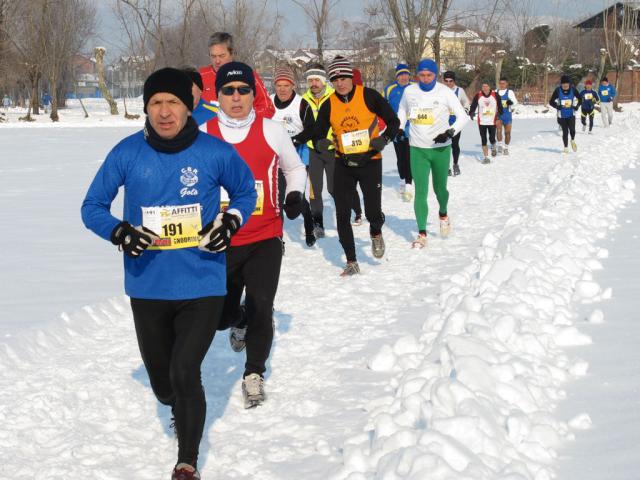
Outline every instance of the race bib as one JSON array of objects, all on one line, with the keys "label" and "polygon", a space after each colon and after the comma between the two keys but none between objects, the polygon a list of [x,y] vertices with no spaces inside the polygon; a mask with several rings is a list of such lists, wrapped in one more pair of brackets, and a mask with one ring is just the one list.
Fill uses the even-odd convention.
[{"label": "race bib", "polygon": [[429,108],[423,108],[413,107],[410,112],[410,120],[412,124],[417,125],[432,125],[435,123],[435,119],[433,109]]},{"label": "race bib", "polygon": [[199,239],[198,232],[202,229],[201,210],[201,205],[199,203],[187,205],[154,207],[142,207],[142,225],[151,230],[161,238],[155,241],[152,245],[148,247],[151,250],[167,250],[193,247],[197,247],[199,243]]},{"label": "race bib", "polygon": [[570,99],[565,99],[561,101],[561,106],[565,108],[570,108],[572,105],[572,100]]},{"label": "race bib", "polygon": [[602,90],[601,95],[603,96],[607,96],[609,95],[609,91],[607,90]]},{"label": "race bib", "polygon": [[[257,195],[256,206],[254,211],[251,215],[262,215],[264,206],[264,189],[262,180],[255,180],[255,187]],[[220,211],[226,211],[230,203],[230,200],[228,194],[224,188],[221,188],[221,194]]]},{"label": "race bib", "polygon": [[503,108],[507,108],[508,107],[507,100],[502,100],[502,104]]},{"label": "race bib", "polygon": [[494,115],[494,111],[487,109],[488,110],[484,110],[482,114],[487,117],[493,117]]},{"label": "race bib", "polygon": [[351,132],[345,133],[341,135],[342,144],[345,154],[355,154],[368,152],[369,148],[370,138],[368,130],[359,130]]},{"label": "race bib", "polygon": [[593,99],[593,95],[590,93],[586,93],[584,96],[585,100],[589,100]]}]

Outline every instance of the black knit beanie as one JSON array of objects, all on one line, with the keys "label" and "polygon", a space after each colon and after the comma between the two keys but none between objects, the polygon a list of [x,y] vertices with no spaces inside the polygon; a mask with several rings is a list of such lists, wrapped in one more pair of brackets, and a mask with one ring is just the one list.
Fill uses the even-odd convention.
[{"label": "black knit beanie", "polygon": [[215,80],[216,93],[218,93],[223,86],[230,82],[239,81],[245,83],[252,88],[254,95],[256,94],[255,77],[252,68],[244,63],[235,61],[231,61],[221,66],[216,73],[216,82]]},{"label": "black knit beanie", "polygon": [[169,93],[174,95],[180,99],[191,112],[193,109],[192,80],[187,74],[180,70],[168,67],[153,72],[146,80],[144,84],[143,96],[144,106],[144,113],[147,114],[147,105],[150,99],[157,93]]}]

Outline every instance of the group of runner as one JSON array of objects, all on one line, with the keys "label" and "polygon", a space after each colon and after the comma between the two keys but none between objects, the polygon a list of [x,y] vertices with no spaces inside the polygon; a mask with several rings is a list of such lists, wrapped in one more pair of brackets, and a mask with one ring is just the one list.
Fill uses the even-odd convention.
[{"label": "group of runner", "polygon": [[[497,93],[485,83],[470,103],[463,89],[456,85],[454,72],[445,72],[440,84],[438,66],[432,59],[422,59],[413,73],[405,63],[396,66],[396,80],[381,93],[362,85],[358,71],[344,57],[336,57],[326,68],[320,63],[310,64],[304,73],[307,89],[301,96],[295,91],[296,79],[291,67],[279,67],[274,74],[274,93],[270,96],[258,74],[248,65],[234,60],[233,36],[216,31],[208,41],[211,64],[201,68],[162,68],[145,80],[143,97],[146,120],[144,129],[122,140],[107,156],[91,184],[80,210],[85,225],[124,253],[125,291],[130,298],[139,349],[156,398],[171,409],[178,441],[178,456],[171,480],[198,480],[197,459],[207,408],[199,369],[217,330],[230,329],[230,345],[235,352],[247,351],[241,391],[246,409],[265,402],[264,375],[273,340],[273,308],[283,255],[283,214],[291,220],[303,215],[306,245],[311,246],[325,236],[322,195],[324,180],[335,205],[338,238],[347,258],[342,277],[360,273],[352,226],[361,224],[360,187],[374,258],[384,257],[382,194],[382,150],[392,141],[396,152],[403,201],[411,201],[410,183],[415,186],[414,205],[418,234],[410,246],[423,249],[427,244],[428,188],[430,177],[436,194],[441,238],[450,235],[447,177],[459,175],[460,134],[466,123],[477,115],[485,159],[488,163],[487,133],[493,155],[508,154],[511,132],[511,109],[518,103],[504,78]],[[111,214],[111,205],[120,187],[125,189],[123,218]],[[573,90],[562,90],[557,97],[562,110]],[[580,94],[583,105],[598,98]]]}]

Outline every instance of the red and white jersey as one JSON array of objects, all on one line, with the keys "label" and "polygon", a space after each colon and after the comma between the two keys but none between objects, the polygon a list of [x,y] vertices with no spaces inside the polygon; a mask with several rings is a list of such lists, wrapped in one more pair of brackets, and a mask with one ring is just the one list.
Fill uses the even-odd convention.
[{"label": "red and white jersey", "polygon": [[306,171],[290,139],[281,123],[257,115],[251,124],[241,128],[231,128],[221,123],[218,116],[208,123],[209,133],[232,144],[251,170],[255,178],[258,197],[255,210],[250,218],[232,238],[231,245],[238,246],[282,236],[282,219],[278,202],[278,168],[282,169],[287,182],[287,192],[294,191],[304,192],[306,179]]},{"label": "red and white jersey", "polygon": [[477,121],[479,125],[495,125],[498,114],[498,99],[495,91],[492,91],[487,98],[480,91],[476,96],[478,107],[476,114],[477,116]]}]

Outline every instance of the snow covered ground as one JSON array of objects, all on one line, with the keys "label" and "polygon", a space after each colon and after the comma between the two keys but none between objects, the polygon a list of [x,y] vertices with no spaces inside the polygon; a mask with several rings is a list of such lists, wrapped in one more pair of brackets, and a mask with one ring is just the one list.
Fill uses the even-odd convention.
[{"label": "snow covered ground", "polygon": [[[635,478],[638,467],[638,357],[622,353],[636,347],[632,301],[637,302],[637,276],[631,262],[640,219],[636,194],[640,109],[636,104],[625,109],[609,132],[597,127],[595,136],[578,135],[579,153],[563,156],[553,116],[525,107],[516,118],[511,154],[485,166],[478,163],[479,139],[473,124],[462,135],[461,177],[450,179],[452,234],[446,241],[438,237],[433,196],[428,249],[414,252],[408,245],[416,232],[412,206],[401,201],[395,192],[397,180],[392,149],[385,151],[383,200],[387,254],[381,262],[371,256],[366,225],[355,229],[362,276],[346,279],[337,277],[343,260],[329,199],[325,202],[328,237],[309,250],[305,245],[300,220],[286,224],[286,253],[276,305],[276,337],[266,384],[269,401],[260,409],[244,411],[239,387],[244,357],[231,351],[225,331],[217,336],[202,368],[209,409],[199,464],[204,479],[465,479],[538,480],[583,477],[589,462],[603,464],[605,456],[616,461],[616,479]],[[137,350],[127,299],[122,294],[122,264],[115,249],[83,228],[78,211],[88,183],[111,146],[143,122],[109,118],[101,102],[87,102],[92,117],[84,120],[76,104],[54,125],[43,116],[29,126],[17,121],[18,111],[9,112],[9,123],[0,124],[0,196],[10,235],[0,236],[2,288],[0,292],[0,423],[1,478],[165,479],[173,465],[176,446],[169,424],[169,412],[155,402]],[[589,478],[604,478],[601,464]],[[616,453],[603,449],[603,437]],[[129,110],[140,113],[134,101]]]}]

